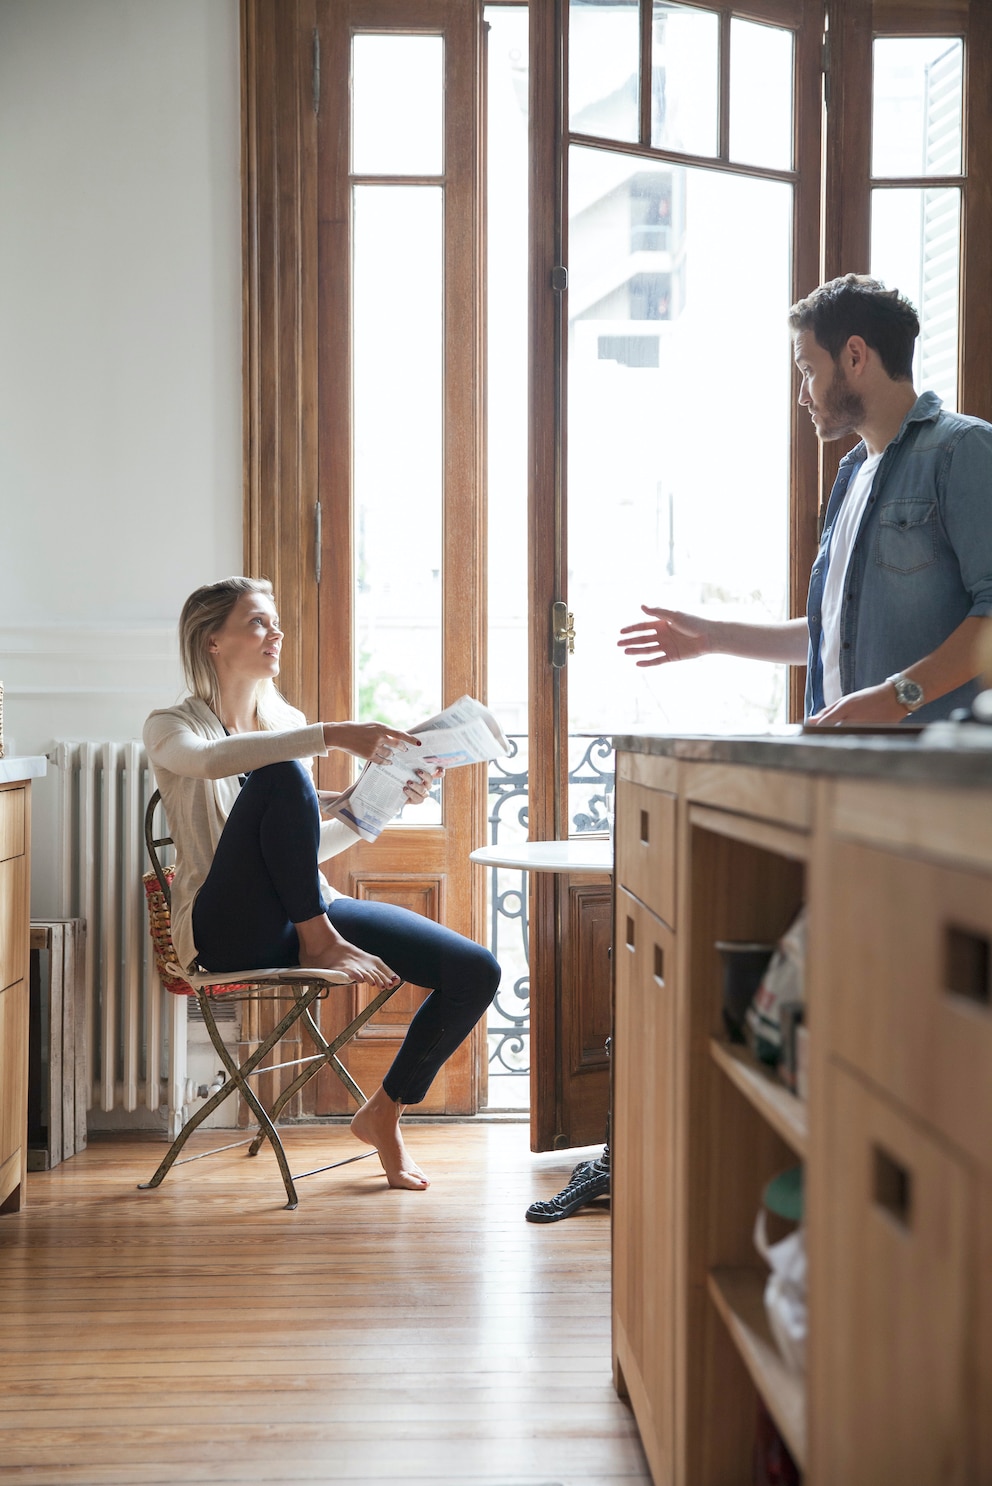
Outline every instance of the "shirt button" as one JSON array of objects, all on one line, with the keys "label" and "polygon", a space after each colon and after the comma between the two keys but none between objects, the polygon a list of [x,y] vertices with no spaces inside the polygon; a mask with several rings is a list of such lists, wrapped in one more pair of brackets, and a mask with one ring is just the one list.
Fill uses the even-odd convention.
[{"label": "shirt button", "polygon": [[849,642],[844,642],[841,649],[848,650],[851,648]]}]

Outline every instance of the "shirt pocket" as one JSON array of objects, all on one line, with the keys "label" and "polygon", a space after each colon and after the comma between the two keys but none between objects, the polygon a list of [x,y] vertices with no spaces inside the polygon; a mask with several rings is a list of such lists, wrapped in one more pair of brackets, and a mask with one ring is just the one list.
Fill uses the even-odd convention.
[{"label": "shirt pocket", "polygon": [[876,546],[876,562],[880,566],[893,571],[906,574],[915,573],[931,565],[937,557],[937,501],[932,496],[888,502],[880,509]]}]

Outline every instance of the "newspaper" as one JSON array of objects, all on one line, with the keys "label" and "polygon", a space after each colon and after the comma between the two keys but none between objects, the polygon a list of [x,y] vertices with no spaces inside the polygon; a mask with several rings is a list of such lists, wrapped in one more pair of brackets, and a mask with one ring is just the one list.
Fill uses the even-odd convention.
[{"label": "newspaper", "polygon": [[465,695],[439,713],[414,727],[405,730],[421,739],[421,748],[399,742],[388,764],[367,764],[356,782],[323,809],[324,819],[342,819],[366,841],[374,841],[407,802],[404,790],[420,768],[432,772],[440,767],[446,769],[490,760],[509,752],[509,745],[499,725],[488,709],[471,696]]}]

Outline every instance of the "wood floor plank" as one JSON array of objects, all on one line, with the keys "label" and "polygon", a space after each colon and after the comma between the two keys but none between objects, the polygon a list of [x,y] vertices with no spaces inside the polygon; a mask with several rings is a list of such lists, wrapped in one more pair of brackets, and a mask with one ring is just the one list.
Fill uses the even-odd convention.
[{"label": "wood floor plank", "polygon": [[[609,1212],[591,1209],[560,1225],[528,1226],[522,1216],[528,1202],[559,1190],[583,1151],[531,1156],[522,1125],[418,1126],[409,1139],[434,1183],[427,1193],[391,1193],[371,1161],[304,1181],[298,1210],[287,1213],[274,1161],[230,1151],[173,1172],[154,1193],[135,1190],[162,1158],[162,1143],[128,1138],[98,1141],[51,1173],[31,1173],[23,1212],[0,1219],[0,1482],[37,1486],[157,1486],[162,1483],[280,1486],[284,1482],[429,1486],[650,1486],[633,1418],[610,1384]],[[290,1130],[287,1141],[295,1171],[352,1153],[355,1145],[345,1128]],[[216,1135],[196,1137],[202,1150],[216,1143]]]}]

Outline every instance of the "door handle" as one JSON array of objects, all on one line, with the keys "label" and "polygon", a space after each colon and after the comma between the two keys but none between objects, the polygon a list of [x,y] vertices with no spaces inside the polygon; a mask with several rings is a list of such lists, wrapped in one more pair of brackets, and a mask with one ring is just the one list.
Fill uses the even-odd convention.
[{"label": "door handle", "polygon": [[575,638],[574,615],[567,610],[567,605],[560,601],[555,601],[552,606],[552,632],[551,663],[554,668],[561,669],[566,665],[567,655],[574,653]]}]

